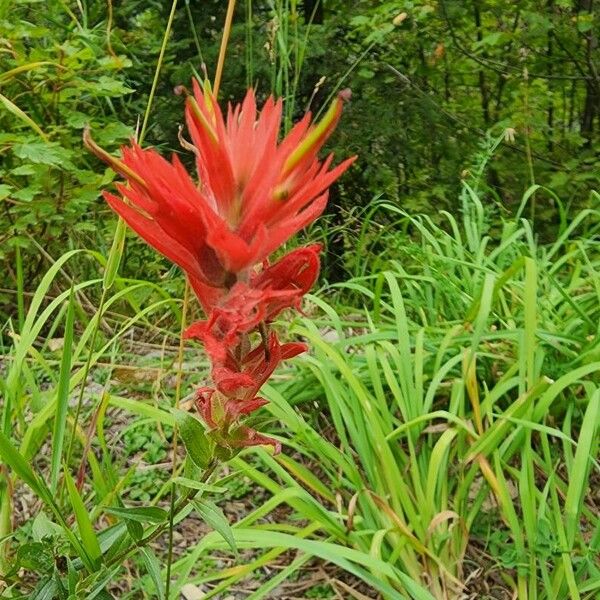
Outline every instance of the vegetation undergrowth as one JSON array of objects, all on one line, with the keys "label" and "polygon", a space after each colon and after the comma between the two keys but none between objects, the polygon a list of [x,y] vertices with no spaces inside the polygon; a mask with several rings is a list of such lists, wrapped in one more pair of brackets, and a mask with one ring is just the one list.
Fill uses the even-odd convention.
[{"label": "vegetation undergrowth", "polygon": [[[595,248],[600,230],[599,213],[587,210],[566,221],[553,244],[538,244],[529,222],[521,216],[502,222],[502,234],[495,240],[488,235],[492,224],[482,198],[465,182],[460,219],[447,213],[448,227],[442,228],[424,216],[406,214],[390,204],[378,208],[401,220],[409,239],[379,274],[360,276],[331,288],[329,304],[313,295],[305,317],[291,323],[291,330],[309,340],[315,353],[297,362],[266,390],[273,422],[280,425],[284,453],[274,457],[265,451],[247,451],[231,462],[233,472],[206,488],[217,500],[233,477],[245,477],[268,492],[270,498],[230,526],[212,502],[206,501],[218,532],[193,541],[173,565],[174,592],[191,582],[210,585],[209,597],[215,597],[293,548],[297,556],[279,574],[254,590],[251,598],[263,598],[315,556],[338,566],[386,597],[438,598],[512,590],[521,598],[593,598],[599,589],[600,520],[589,491],[599,476],[597,432],[600,414],[598,323],[600,319],[600,259]],[[139,497],[126,491],[138,465],[158,461],[150,446],[140,458],[135,446],[121,457],[119,439],[152,428],[154,442],[169,439],[174,422],[164,390],[175,355],[176,334],[160,328],[161,319],[177,320],[179,303],[152,284],[117,280],[121,289],[105,301],[111,331],[91,356],[99,382],[85,389],[93,401],[78,432],[91,475],[81,492],[66,480],[56,493],[40,479],[61,439],[71,436],[68,402],[81,380],[94,320],[80,321],[73,298],[99,281],[82,282],[46,303],[43,296],[75,253],[67,253],[54,265],[33,298],[22,327],[3,342],[11,346],[3,392],[5,399],[2,456],[45,505],[33,521],[10,534],[10,506],[4,503],[5,549],[17,538],[21,542],[9,578],[17,590],[27,583],[22,570],[48,574],[37,592],[59,585],[61,571],[51,558],[61,556],[69,543],[82,554],[66,569],[78,589],[104,587],[122,567],[102,568],[81,581],[77,565],[89,568],[111,557],[125,531],[136,523],[159,523],[166,511],[145,506],[164,500],[174,476],[159,477],[139,508],[122,508]],[[225,551],[228,544],[253,551],[253,560],[226,570],[200,569]],[[118,356],[137,340],[156,350],[131,359],[139,365],[130,379]],[[61,322],[67,323],[60,343],[67,349],[58,374],[52,342]],[[283,524],[267,518],[282,504],[291,511]],[[145,549],[142,570],[161,570]],[[146,590],[163,577],[158,574],[138,584]],[[118,316],[130,303],[137,315],[128,319]],[[78,533],[73,532],[65,515],[74,511]],[[189,474],[175,473],[176,480],[190,486]],[[524,194],[523,211],[532,193],[545,193],[539,187]],[[53,426],[53,414],[64,419],[62,427]],[[389,245],[393,249],[395,233],[388,233]],[[48,332],[40,346],[39,332]],[[159,365],[145,370],[145,361]]]},{"label": "vegetation undergrowth", "polygon": [[[594,92],[577,53],[592,44],[593,10],[576,9],[577,32],[566,42],[564,2],[536,20],[533,8],[517,14],[512,29],[483,35],[499,11],[467,21],[467,8],[447,2],[439,14],[426,2],[400,4],[355,2],[349,30],[332,1],[333,28],[324,27],[320,2],[239,2],[224,87],[236,91],[260,81],[285,98],[283,130],[287,131],[307,104],[318,108],[349,82],[359,92],[347,112],[354,123],[334,143],[355,150],[368,130],[365,166],[333,194],[333,211],[310,228],[304,239],[324,244],[326,256],[322,287],[305,301],[301,318],[284,313],[273,326],[282,338],[301,337],[312,350],[280,369],[260,393],[270,401],[251,423],[282,443],[282,453],[248,447],[229,461],[207,462],[204,427],[194,417],[194,385],[206,381],[211,365],[197,349],[183,345],[180,334],[199,312],[181,278],[151,251],[127,239],[122,221],[108,243],[106,213],[96,201],[99,189],[112,181],[81,151],[80,132],[87,121],[110,151],[134,131],[166,149],[177,145],[172,88],[188,78],[200,60],[215,65],[221,41],[209,18],[193,5],[108,7],[88,2],[49,3],[43,26],[36,24],[35,3],[19,4],[9,29],[8,62],[0,76],[3,125],[0,201],[5,202],[2,259],[9,277],[0,291],[4,320],[0,333],[0,597],[15,599],[234,597],[246,598],[325,597],[439,600],[459,598],[594,599],[600,594],[600,435],[600,196],[586,192],[595,163],[593,127],[576,129],[575,106],[581,102],[584,121]],[[437,110],[435,85],[446,86],[444,111],[468,149],[457,150],[454,135],[418,140],[411,128],[375,133],[393,106],[369,106],[379,79],[388,87],[399,78],[407,88],[402,103],[420,123]],[[453,78],[471,59],[468,55],[454,65],[446,54],[457,33],[438,43],[438,17],[474,34],[482,105],[489,110],[479,129],[463,130]],[[523,78],[496,59],[518,47],[522,39],[547,50],[522,55]],[[503,107],[505,85],[525,135],[525,146],[517,146]],[[404,73],[388,67],[405,41],[420,64]],[[395,173],[391,157],[397,136],[412,141]],[[561,75],[550,65],[557,46],[573,60]],[[334,68],[336,78],[314,77],[316,60]],[[430,183],[442,152],[449,177]],[[495,109],[490,101],[490,64],[498,83]],[[583,150],[557,171],[547,172],[575,148]],[[549,158],[538,173],[536,159],[546,144]],[[506,149],[526,155],[514,168]],[[0,6],[0,21],[8,23],[10,2]],[[328,48],[343,39],[342,59]],[[431,52],[423,48],[424,35],[436,42]],[[476,101],[465,92],[467,116]],[[538,183],[553,180],[560,194]],[[460,180],[449,165],[465,167]],[[517,201],[524,180],[532,184]]]},{"label": "vegetation undergrowth", "polygon": [[[262,470],[241,457],[234,460],[239,469],[273,494],[273,505],[287,503],[302,521],[293,532],[256,534],[239,523],[232,530],[249,547],[293,547],[348,568],[387,597],[394,597],[387,584],[413,598],[459,597],[461,593],[492,594],[499,589],[512,590],[522,598],[594,598],[600,586],[598,563],[600,520],[589,491],[598,477],[599,370],[600,264],[595,247],[599,230],[598,214],[587,210],[573,218],[551,246],[537,243],[527,220],[518,218],[504,222],[500,241],[492,242],[483,201],[465,183],[461,221],[447,213],[450,227],[442,229],[426,217],[401,213],[407,227],[413,228],[416,241],[404,245],[402,258],[390,260],[389,268],[378,275],[357,278],[337,287],[361,296],[364,309],[358,313],[314,299],[314,312],[293,327],[315,347],[315,355],[300,362],[287,382],[268,388],[270,413],[282,424],[287,453],[273,457],[261,451]],[[223,543],[206,539],[191,555],[178,561],[176,571],[186,581],[198,557]],[[235,573],[210,593],[215,596],[241,577]],[[271,588],[267,582],[255,597]]]}]

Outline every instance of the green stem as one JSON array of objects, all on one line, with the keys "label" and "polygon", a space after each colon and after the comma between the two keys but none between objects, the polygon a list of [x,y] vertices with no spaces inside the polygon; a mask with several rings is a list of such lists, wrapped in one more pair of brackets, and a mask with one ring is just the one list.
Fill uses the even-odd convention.
[{"label": "green stem", "polygon": [[[182,512],[187,506],[189,502],[200,491],[196,489],[188,489],[175,505],[171,512],[170,518],[168,523],[157,527],[154,531],[114,557],[106,564],[107,570],[118,564],[122,563],[138,550],[154,540],[164,533],[167,528],[170,527],[176,516]],[[200,479],[200,483],[206,483],[216,468],[218,462],[214,461],[207,467]]]},{"label": "green stem", "polygon": [[139,135],[138,142],[141,145],[146,133],[151,107],[158,83],[161,68],[163,62],[169,36],[171,32],[172,26],[177,5],[177,0],[173,0],[165,32],[163,39],[155,72],[149,96],[147,107],[145,112],[141,130]]},{"label": "green stem", "polygon": [[24,296],[24,284],[23,265],[21,251],[20,247],[17,245],[15,249],[16,268],[17,290],[17,308],[19,332],[22,333],[25,319]]},{"label": "green stem", "polygon": [[198,55],[199,59],[203,65],[204,60],[199,39],[194,21],[190,6],[190,0],[186,0],[185,5],[192,34]]},{"label": "green stem", "polygon": [[[190,289],[189,280],[186,279],[182,311],[178,357],[178,366],[176,387],[175,394],[175,408],[179,409],[181,394],[181,388],[184,354],[184,332],[186,328],[186,317],[189,303]],[[172,560],[173,540],[174,505],[175,501],[176,487],[173,482],[170,492],[170,504],[169,527],[168,533],[169,537],[166,573],[165,598],[169,600],[170,581]],[[177,463],[178,429],[176,424],[173,431],[172,470],[172,478],[176,477]]]},{"label": "green stem", "polygon": [[168,530],[168,552],[166,569],[165,596],[166,600],[170,599],[171,572],[173,553],[174,514],[175,504],[175,485],[173,482],[171,486],[170,503],[169,525]]}]

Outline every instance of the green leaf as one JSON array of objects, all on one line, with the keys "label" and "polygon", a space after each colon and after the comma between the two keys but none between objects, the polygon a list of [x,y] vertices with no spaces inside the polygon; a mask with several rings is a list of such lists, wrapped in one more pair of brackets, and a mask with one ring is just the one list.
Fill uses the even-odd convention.
[{"label": "green leaf", "polygon": [[232,530],[222,510],[214,503],[205,499],[192,500],[192,504],[203,520],[221,535],[234,552],[237,553],[237,549]]},{"label": "green leaf", "polygon": [[32,469],[29,464],[12,444],[9,438],[0,431],[0,455],[6,464],[15,472],[17,476],[29,486],[35,494],[42,498],[46,498],[49,494],[45,493],[44,486]]},{"label": "green leaf", "polygon": [[176,420],[171,413],[146,403],[136,400],[111,395],[109,401],[110,404],[141,417],[152,419],[164,425],[175,426]]},{"label": "green leaf", "polygon": [[50,487],[53,494],[56,492],[57,488],[64,443],[69,396],[73,333],[74,313],[74,290],[72,285],[71,289],[65,322],[64,339],[57,395],[56,410],[55,414],[52,441],[51,474],[51,480]]},{"label": "green leaf", "polygon": [[32,535],[34,540],[40,542],[46,538],[59,537],[64,537],[64,533],[61,527],[49,519],[43,511],[39,511],[35,518],[32,525]]},{"label": "green leaf", "polygon": [[128,519],[127,518],[126,523],[127,531],[133,540],[138,541],[142,539],[144,534],[144,529],[141,523],[137,521]]},{"label": "green leaf", "polygon": [[114,600],[114,597],[105,589],[107,585],[114,581],[116,574],[123,566],[119,565],[110,570],[108,570],[104,567],[98,572],[94,586],[89,590],[85,596],[86,600],[93,600],[97,598],[99,600]]},{"label": "green leaf", "polygon": [[180,477],[173,478],[173,483],[190,489],[194,489],[208,492],[213,493],[225,493],[228,489],[224,487],[213,486],[187,477]]},{"label": "green leaf", "polygon": [[165,591],[163,579],[161,573],[160,565],[155,555],[150,548],[146,547],[141,549],[141,555],[147,571],[153,581],[156,594],[159,600],[163,600],[165,597]]},{"label": "green leaf", "polygon": [[103,288],[108,291],[112,286],[117,275],[121,259],[123,253],[126,231],[126,225],[124,220],[119,218],[116,227],[110,252],[107,261],[103,281]]},{"label": "green leaf", "polygon": [[68,150],[55,143],[45,143],[37,141],[28,141],[13,146],[13,152],[17,157],[29,162],[62,168],[71,169],[75,168],[71,161],[72,153]]},{"label": "green leaf", "polygon": [[20,568],[22,568],[40,573],[45,573],[51,570],[53,565],[53,559],[49,552],[49,546],[39,542],[32,542],[20,545],[17,551],[16,561]]},{"label": "green leaf", "polygon": [[183,441],[189,456],[196,466],[202,469],[206,469],[209,465],[212,459],[214,447],[213,443],[208,438],[204,426],[199,420],[187,412],[176,409],[171,409],[179,427],[181,437]]},{"label": "green leaf", "polygon": [[135,507],[131,508],[113,507],[105,508],[105,512],[119,517],[123,519],[130,520],[142,523],[150,523],[157,524],[165,522],[168,517],[168,512],[160,507],[154,507]]},{"label": "green leaf", "polygon": [[0,84],[4,84],[8,80],[15,78],[15,74],[16,75],[32,70],[36,69],[39,67],[49,65],[54,66],[58,69],[64,70],[66,68],[58,63],[53,62],[49,61],[37,61],[33,62],[19,65],[19,66],[4,72],[0,74]]},{"label": "green leaf", "polygon": [[0,201],[3,200],[9,196],[14,188],[12,186],[5,184],[0,184]]},{"label": "green leaf", "polygon": [[64,533],[85,563],[88,568],[92,569],[93,565],[85,550],[70,529],[61,514],[60,510],[56,504],[50,491],[43,481],[39,479],[22,455],[16,450],[8,438],[0,431],[0,455],[8,466],[12,469],[53,512],[56,518],[61,524]]},{"label": "green leaf", "polygon": [[577,28],[579,32],[584,33],[590,31],[593,27],[593,22],[592,18],[582,18],[580,17],[577,22]]},{"label": "green leaf", "polygon": [[[236,542],[243,548],[271,548],[278,547],[295,548],[302,552],[316,556],[333,563],[360,578],[392,600],[406,600],[406,596],[390,585],[389,579],[402,583],[414,600],[434,600],[433,596],[416,581],[394,566],[371,554],[341,545],[319,540],[307,540],[285,533],[253,529],[236,529],[234,530]],[[379,573],[378,577],[372,574]]]},{"label": "green leaf", "polygon": [[31,185],[20,189],[17,191],[12,193],[12,198],[16,200],[20,200],[24,202],[30,202],[37,196],[42,192],[42,188],[38,185]]},{"label": "green leaf", "polygon": [[102,75],[94,81],[85,86],[97,96],[101,96],[114,97],[126,95],[131,93],[135,90],[126,86],[121,80],[112,78],[106,75]]},{"label": "green leaf", "polygon": [[579,519],[586,489],[588,489],[589,471],[592,463],[591,458],[595,455],[598,442],[596,434],[600,421],[600,389],[597,389],[590,399],[583,419],[574,460],[569,476],[569,484],[565,501],[565,509],[567,540],[570,549],[574,542],[576,534],[580,529]]},{"label": "green leaf", "polygon": [[74,595],[76,594],[76,590],[79,579],[79,574],[72,560],[67,557],[67,582],[69,594]]},{"label": "green leaf", "polygon": [[43,131],[27,114],[16,105],[12,101],[2,94],[0,94],[0,102],[6,109],[40,135],[43,139],[47,139],[47,135]]},{"label": "green leaf", "polygon": [[83,501],[67,468],[65,466],[64,471],[64,476],[67,489],[76,520],[78,528],[83,544],[84,548],[93,564],[97,564],[101,558],[102,554],[98,540],[88,513]]},{"label": "green leaf", "polygon": [[53,600],[56,596],[57,586],[55,581],[51,578],[44,580],[40,582],[31,596],[31,600]]}]

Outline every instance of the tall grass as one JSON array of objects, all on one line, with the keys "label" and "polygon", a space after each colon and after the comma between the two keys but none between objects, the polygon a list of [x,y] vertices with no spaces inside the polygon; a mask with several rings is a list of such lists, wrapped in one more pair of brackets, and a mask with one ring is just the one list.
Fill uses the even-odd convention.
[{"label": "tall grass", "polygon": [[[175,342],[180,306],[157,285],[121,279],[110,265],[104,279],[70,284],[62,273],[84,253],[68,252],[54,263],[25,307],[22,323],[9,324],[4,337],[6,376],[2,384],[0,455],[4,464],[1,508],[3,571],[14,591],[26,589],[33,599],[65,589],[100,595],[120,577],[124,559],[136,556],[135,540],[156,538],[169,527],[164,506],[173,485],[200,491],[204,495],[194,508],[216,531],[192,542],[171,567],[174,594],[191,581],[209,585],[208,597],[216,597],[292,549],[296,557],[272,579],[262,582],[249,597],[266,599],[283,580],[295,576],[313,556],[333,565],[387,598],[453,598],[495,587],[524,599],[595,598],[600,588],[600,523],[590,490],[598,477],[600,258],[595,246],[599,230],[598,212],[587,211],[563,222],[553,243],[539,244],[529,222],[521,218],[530,190],[516,218],[502,222],[499,236],[492,236],[492,220],[481,196],[465,184],[462,216],[448,215],[446,228],[381,201],[366,212],[396,224],[382,235],[379,223],[366,223],[360,234],[361,254],[377,262],[356,277],[330,289],[330,303],[313,295],[305,318],[289,324],[293,334],[305,336],[314,350],[264,391],[286,451],[275,458],[265,451],[247,451],[231,462],[234,473],[209,485],[193,480],[199,475],[181,462],[158,486],[150,503],[132,505],[126,496],[134,469],[107,440],[107,430],[117,439],[134,428],[173,428],[172,397],[157,388],[138,399],[110,377],[128,355],[119,350],[132,326]],[[207,494],[219,497],[226,482],[243,475],[270,494],[269,499],[231,526]],[[46,572],[32,589],[13,570],[31,567],[26,553],[40,550],[45,537],[55,540],[48,551],[68,556],[70,575]],[[148,574],[132,584],[130,596],[165,597],[163,558],[144,546],[136,568]],[[32,534],[13,526],[16,505],[25,484],[41,502]],[[201,561],[231,548],[253,550],[252,560],[213,572]],[[87,316],[77,300],[95,285],[106,291],[102,326],[98,314]],[[116,433],[110,419],[115,407],[131,415],[122,432]],[[92,370],[105,375],[100,391],[91,392],[85,380]],[[58,362],[49,342],[61,334],[64,351]],[[293,514],[282,523],[271,516],[281,504]],[[79,421],[72,399],[84,398]],[[340,576],[339,589],[351,594],[344,576]],[[175,519],[175,524],[192,510],[192,504]]]},{"label": "tall grass", "polygon": [[[266,390],[272,415],[283,424],[284,455],[274,457],[260,451],[261,468],[246,457],[235,458],[234,465],[273,495],[269,502],[232,528],[239,547],[270,550],[251,565],[205,576],[198,581],[221,581],[208,596],[217,597],[235,582],[289,548],[297,549],[296,559],[284,572],[288,578],[313,555],[333,563],[362,579],[386,598],[456,598],[496,586],[519,598],[560,599],[597,597],[600,589],[600,519],[589,489],[598,476],[599,379],[600,257],[595,247],[599,230],[598,212],[582,212],[563,228],[552,245],[538,244],[529,222],[518,217],[504,221],[497,241],[490,236],[490,220],[481,198],[466,184],[462,199],[462,220],[448,213],[448,228],[438,227],[426,216],[411,216],[390,205],[381,206],[413,236],[397,257],[388,256],[389,270],[356,278],[339,287],[361,296],[365,309],[359,314],[314,298],[314,310],[292,330],[304,336],[316,351],[298,365],[290,379]],[[223,544],[210,536],[174,566],[181,584],[187,580],[199,557]],[[252,523],[283,502],[293,510],[299,525],[251,527]],[[254,599],[267,597],[274,584],[267,582],[250,596]],[[383,240],[395,243],[389,231]]]}]

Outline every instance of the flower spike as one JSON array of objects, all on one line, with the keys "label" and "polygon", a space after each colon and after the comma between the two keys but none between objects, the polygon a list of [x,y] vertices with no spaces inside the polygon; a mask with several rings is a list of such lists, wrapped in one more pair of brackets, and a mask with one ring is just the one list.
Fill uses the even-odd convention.
[{"label": "flower spike", "polygon": [[84,132],[84,145],[126,180],[117,186],[118,194],[103,193],[108,205],[150,245],[183,269],[207,316],[188,327],[183,336],[201,341],[211,362],[212,386],[203,387],[197,392],[196,406],[220,457],[227,460],[248,445],[268,444],[279,452],[281,444],[249,427],[243,419],[267,403],[257,393],[281,362],[306,351],[305,343],[281,343],[269,324],[287,308],[299,310],[301,301],[318,277],[320,244],[297,248],[270,265],[270,258],[289,238],[316,219],[326,207],[329,186],[354,162],[355,156],[332,168],[332,155],[321,162],[316,156],[339,122],[345,93],[335,99],[319,122],[311,126],[311,114],[306,114],[280,142],[282,101],[269,97],[259,111],[254,91],[250,88],[241,104],[228,107],[225,116],[217,102],[207,80],[202,84],[194,79],[192,93],[185,91],[185,116],[191,141],[182,145],[194,153],[198,179],[192,178],[175,155],[169,162],[152,149],[143,149],[135,142],[121,149],[122,158],[113,157],[94,142],[88,127]]}]

